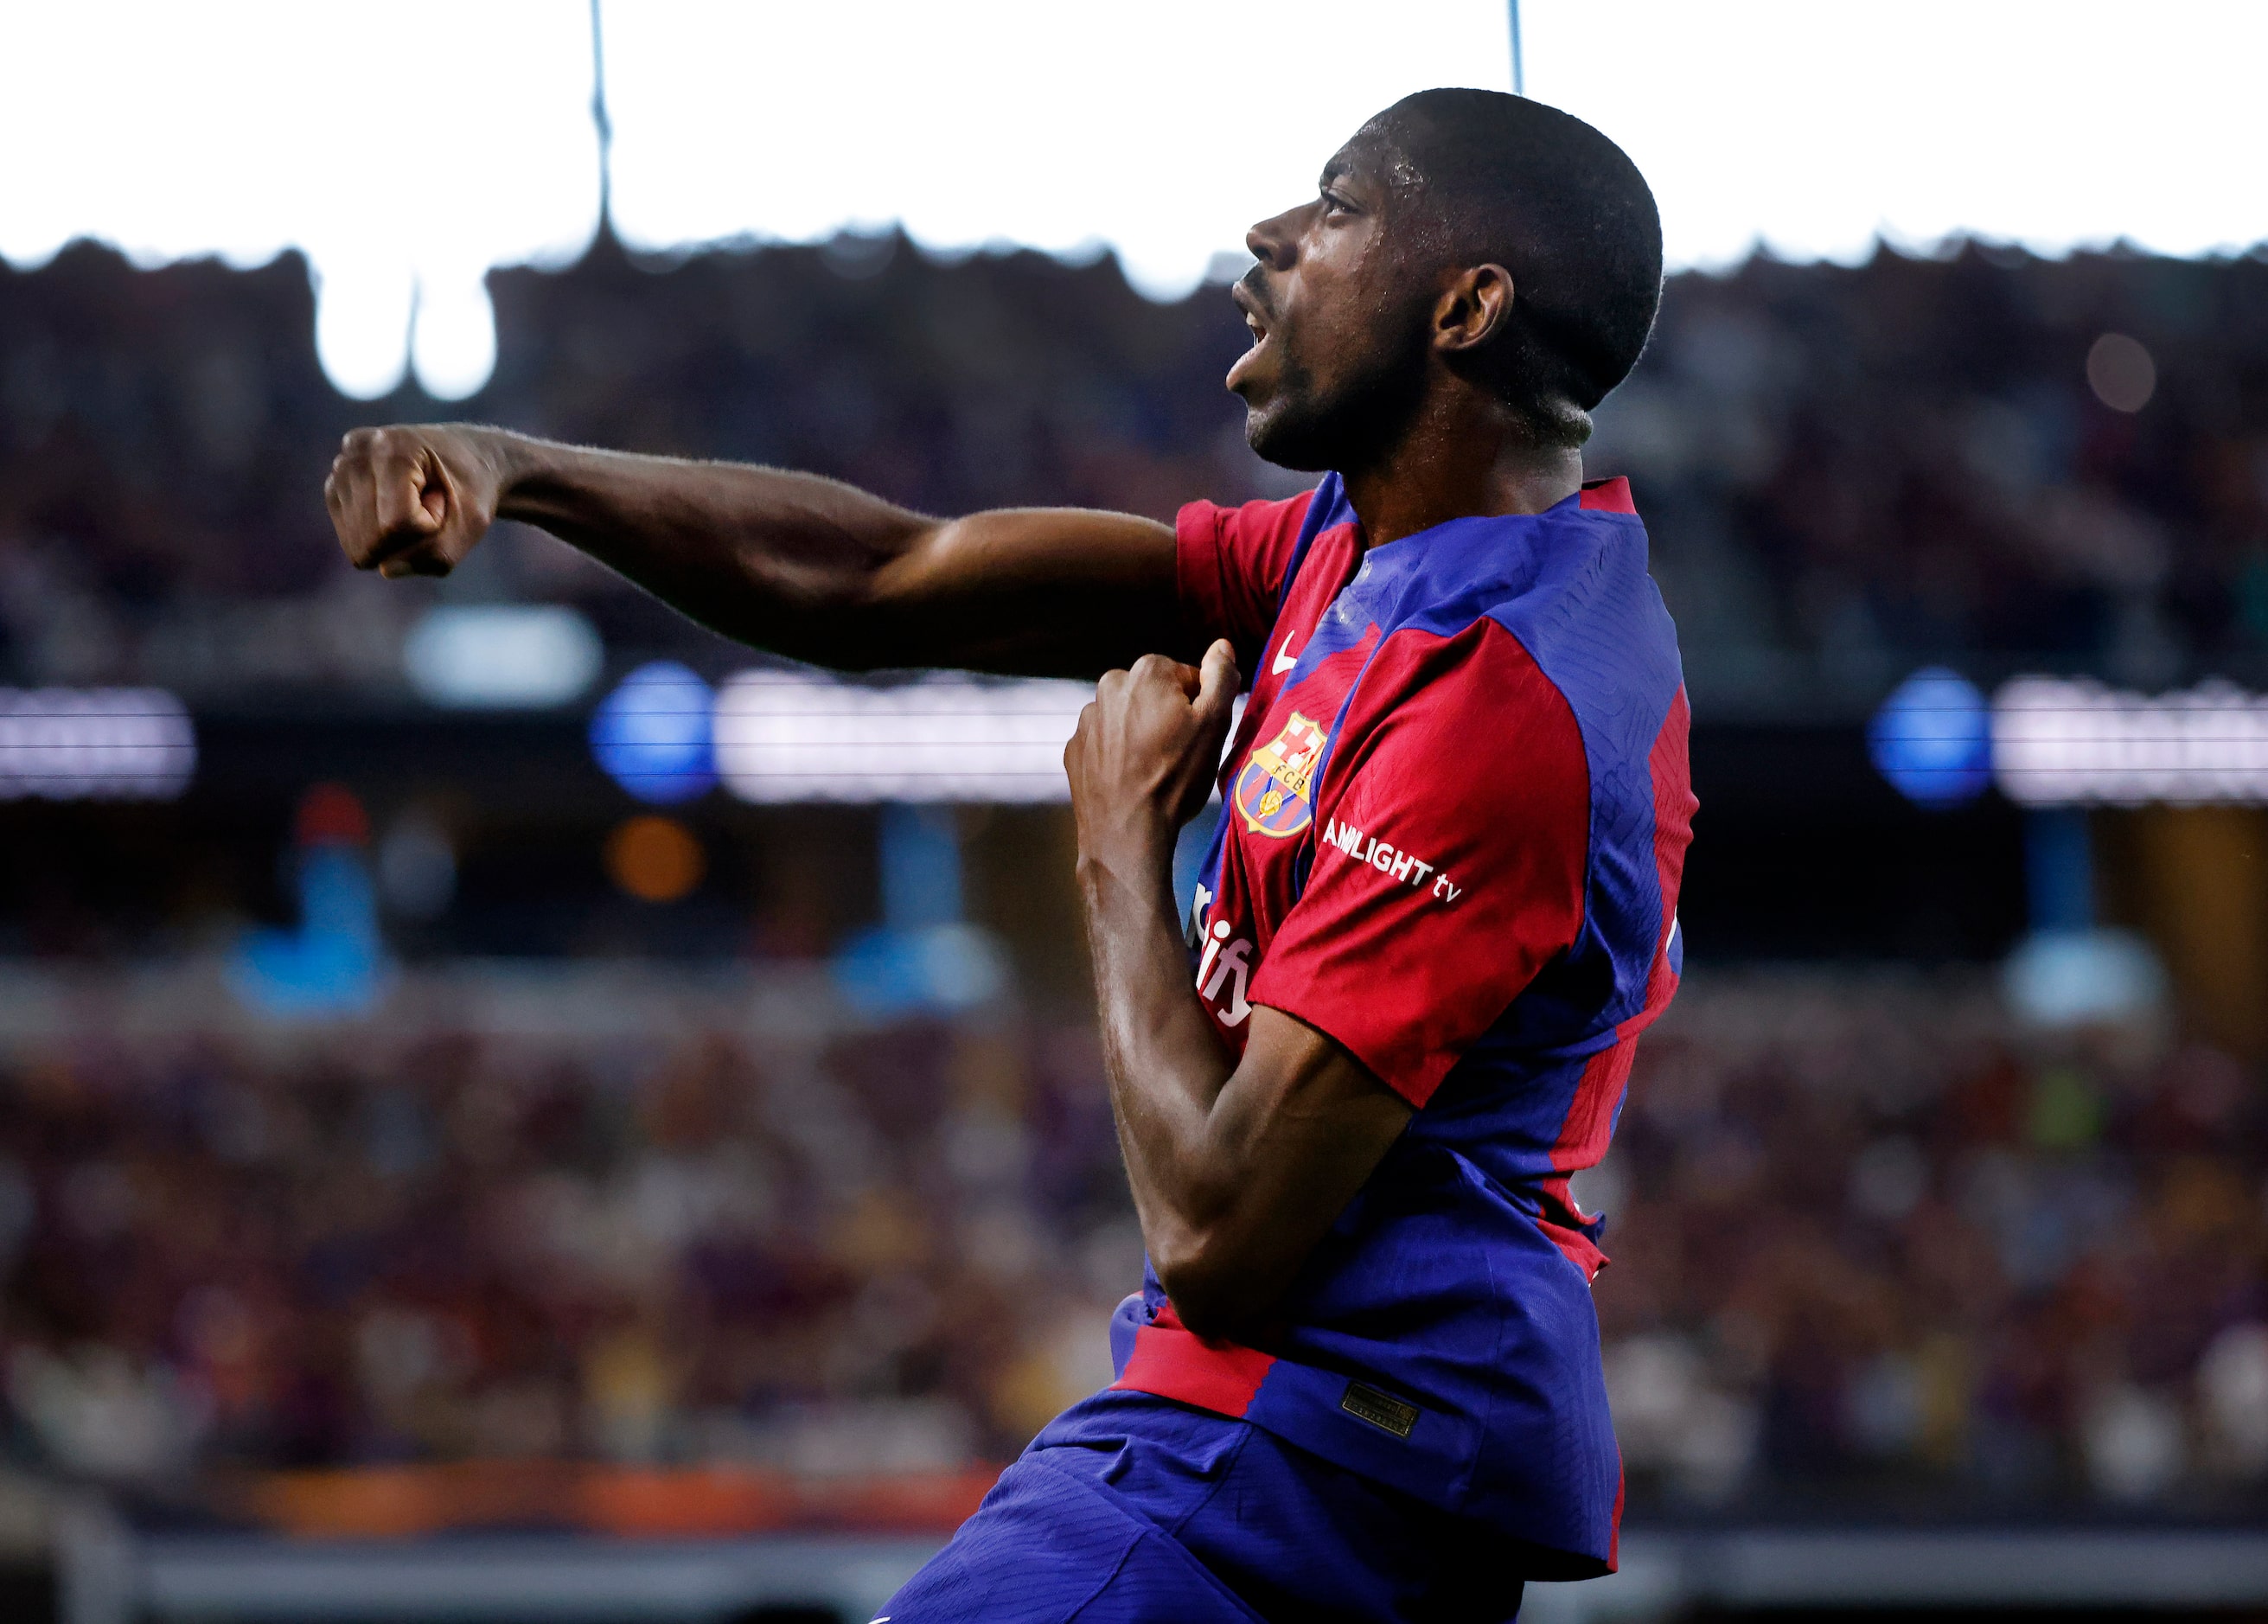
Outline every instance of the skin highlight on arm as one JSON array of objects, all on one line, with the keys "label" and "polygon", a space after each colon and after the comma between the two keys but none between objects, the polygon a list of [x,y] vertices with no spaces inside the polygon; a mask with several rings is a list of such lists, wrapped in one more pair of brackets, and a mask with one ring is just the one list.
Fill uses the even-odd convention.
[{"label": "skin highlight on arm", "polygon": [[1406,1126],[1412,1109],[1330,1038],[1290,1015],[1263,1006],[1254,1010],[1245,1054],[1232,1066],[1194,989],[1170,892],[1174,834],[1204,801],[1238,683],[1233,654],[1219,642],[1199,671],[1156,657],[1105,677],[1066,754],[1079,833],[1079,881],[1094,963],[1105,1059],[1122,1150],[1151,1260],[1185,1326],[1209,1338],[1258,1336],[1302,1264]]},{"label": "skin highlight on arm", "polygon": [[357,430],[347,436],[325,486],[326,501],[346,556],[357,566],[394,577],[448,574],[500,518],[544,528],[711,629],[757,647],[843,671],[944,667],[1016,675],[1091,675],[1156,649],[1187,652],[1174,584],[1174,537],[1169,526],[1132,515],[1076,509],[998,510],[947,520],[921,515],[831,478],[747,465],[640,455],[562,446],[489,427],[448,424]]}]

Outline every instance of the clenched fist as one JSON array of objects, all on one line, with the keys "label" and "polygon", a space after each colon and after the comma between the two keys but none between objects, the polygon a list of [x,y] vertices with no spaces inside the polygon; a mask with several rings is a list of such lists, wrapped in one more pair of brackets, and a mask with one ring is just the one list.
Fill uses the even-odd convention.
[{"label": "clenched fist", "polygon": [[388,578],[447,575],[483,536],[494,520],[503,480],[505,437],[494,431],[461,426],[412,425],[357,429],[347,434],[325,484],[325,499],[342,549],[357,569],[375,569]]},{"label": "clenched fist", "polygon": [[1204,807],[1231,722],[1241,680],[1233,646],[1226,639],[1213,642],[1197,668],[1153,653],[1100,679],[1095,700],[1086,707],[1064,755],[1083,860],[1170,853],[1176,831]]}]

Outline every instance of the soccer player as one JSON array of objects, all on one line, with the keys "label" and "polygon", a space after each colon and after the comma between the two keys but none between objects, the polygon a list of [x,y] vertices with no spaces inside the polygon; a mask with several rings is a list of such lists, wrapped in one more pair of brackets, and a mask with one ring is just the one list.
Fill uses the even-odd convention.
[{"label": "soccer player", "polygon": [[[1150,1267],[1112,1327],[1119,1380],[1048,1426],[949,1546],[883,1610],[892,1620],[1509,1620],[1527,1579],[1583,1577],[1613,1569],[1621,1483],[1588,1287],[1604,1258],[1568,1181],[1605,1152],[1639,1033],[1669,1001],[1682,963],[1675,907],[1691,814],[1680,657],[1624,482],[1582,483],[1588,413],[1638,360],[1660,297],[1660,230],[1651,193],[1623,151],[1585,122],[1501,92],[1440,89],[1407,98],[1367,123],[1324,167],[1317,196],[1249,232],[1256,265],[1234,290],[1254,341],[1227,374],[1259,455],[1322,478],[1292,500],[1184,507],[1175,527],[1103,512],[1011,511],[939,520],[806,474],[568,448],[482,427],[400,427],[350,434],[326,490],[348,556],[388,575],[446,572],[499,515],[542,525],[711,627],[770,651],[844,670],[925,667],[1101,676],[1066,754],[1111,1096]],[[1171,852],[1216,780],[1226,804],[1193,897],[1171,896]]]}]

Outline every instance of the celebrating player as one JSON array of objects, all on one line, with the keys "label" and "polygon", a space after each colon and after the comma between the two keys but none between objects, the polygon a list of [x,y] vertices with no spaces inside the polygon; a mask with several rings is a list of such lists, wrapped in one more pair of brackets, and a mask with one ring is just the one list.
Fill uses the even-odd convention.
[{"label": "celebrating player", "polygon": [[[544,526],[710,626],[770,651],[844,670],[923,667],[1101,676],[1066,754],[1112,1102],[1150,1266],[1112,1327],[1119,1380],[1051,1422],[951,1543],[883,1612],[893,1620],[1509,1620],[1527,1579],[1581,1577],[1613,1568],[1621,1483],[1588,1287],[1604,1258],[1568,1181],[1605,1153],[1639,1032],[1669,1001],[1682,962],[1675,907],[1691,815],[1680,658],[1624,482],[1582,483],[1588,413],[1638,360],[1660,298],[1661,238],[1651,192],[1622,151],[1587,124],[1537,103],[1487,91],[1415,94],[1369,122],[1324,167],[1318,196],[1249,232],[1256,265],[1233,291],[1254,340],[1227,375],[1262,457],[1323,476],[1291,501],[1184,507],[1174,528],[1112,513],[1031,509],[938,520],[802,473],[571,449],[482,427],[397,427],[349,435],[325,491],[347,555],[388,575],[446,572],[499,515]],[[1226,806],[1193,897],[1170,896],[1174,837],[1217,783]]]}]

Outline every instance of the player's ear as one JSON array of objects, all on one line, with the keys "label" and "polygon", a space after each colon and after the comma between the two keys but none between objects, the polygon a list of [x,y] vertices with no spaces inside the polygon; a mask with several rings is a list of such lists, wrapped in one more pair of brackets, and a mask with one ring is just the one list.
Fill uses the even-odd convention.
[{"label": "player's ear", "polygon": [[1486,263],[1456,271],[1437,298],[1432,336],[1437,348],[1449,353],[1469,351],[1483,344],[1509,320],[1515,290],[1510,272],[1500,264]]}]

